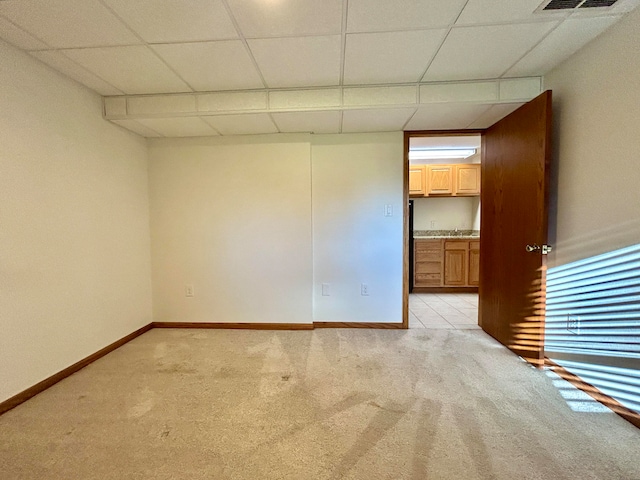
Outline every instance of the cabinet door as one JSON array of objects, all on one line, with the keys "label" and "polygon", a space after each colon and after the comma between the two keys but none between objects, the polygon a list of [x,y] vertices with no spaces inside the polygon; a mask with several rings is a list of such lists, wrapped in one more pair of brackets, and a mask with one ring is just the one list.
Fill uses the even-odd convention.
[{"label": "cabinet door", "polygon": [[425,165],[418,165],[416,166],[410,166],[409,173],[409,194],[413,196],[424,196],[426,192],[426,186]]},{"label": "cabinet door", "polygon": [[471,286],[479,286],[479,274],[480,254],[479,241],[471,241],[469,248],[469,263],[468,284]]},{"label": "cabinet door", "polygon": [[454,177],[453,175],[454,165],[429,165],[427,168],[427,195],[452,195],[454,190]]},{"label": "cabinet door", "polygon": [[480,180],[481,164],[467,164],[465,165],[456,165],[456,195],[469,195],[471,196],[480,194]]},{"label": "cabinet door", "polygon": [[444,285],[449,286],[463,286],[466,284],[465,279],[467,251],[461,250],[447,250],[445,253],[445,264]]},{"label": "cabinet door", "polygon": [[445,241],[444,260],[444,286],[465,286],[467,283],[467,260],[469,248],[469,241]]}]

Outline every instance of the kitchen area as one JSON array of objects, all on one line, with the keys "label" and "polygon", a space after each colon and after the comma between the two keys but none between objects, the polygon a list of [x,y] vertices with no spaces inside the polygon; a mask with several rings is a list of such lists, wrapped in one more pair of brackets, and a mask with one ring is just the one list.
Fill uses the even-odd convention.
[{"label": "kitchen area", "polygon": [[410,294],[410,328],[450,328],[463,329],[478,328],[477,297],[479,282],[480,232],[481,135],[461,135],[457,136],[412,136],[409,143],[410,249],[409,276]]}]

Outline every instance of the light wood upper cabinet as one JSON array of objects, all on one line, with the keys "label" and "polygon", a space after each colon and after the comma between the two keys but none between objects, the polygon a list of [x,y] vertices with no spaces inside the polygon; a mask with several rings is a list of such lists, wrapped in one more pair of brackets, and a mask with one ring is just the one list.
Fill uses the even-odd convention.
[{"label": "light wood upper cabinet", "polygon": [[455,165],[427,165],[427,195],[452,195],[454,191],[454,175]]},{"label": "light wood upper cabinet", "polygon": [[409,195],[413,197],[434,196],[480,196],[481,164],[447,164],[445,165],[411,165],[409,171]]},{"label": "light wood upper cabinet", "polygon": [[409,173],[409,196],[424,196],[426,193],[426,165],[416,165],[414,166],[410,166]]},{"label": "light wood upper cabinet", "polygon": [[462,164],[460,165],[455,165],[456,180],[455,185],[455,195],[480,195],[480,180],[481,164]]}]

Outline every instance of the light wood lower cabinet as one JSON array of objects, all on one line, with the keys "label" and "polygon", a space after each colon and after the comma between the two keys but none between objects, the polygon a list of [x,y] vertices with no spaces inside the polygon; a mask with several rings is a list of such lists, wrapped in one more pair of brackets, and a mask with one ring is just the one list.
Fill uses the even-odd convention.
[{"label": "light wood lower cabinet", "polygon": [[444,286],[467,286],[468,255],[469,242],[458,240],[444,240]]},{"label": "light wood lower cabinet", "polygon": [[469,255],[468,284],[472,286],[479,286],[480,245],[480,241],[469,241]]},{"label": "light wood lower cabinet", "polygon": [[421,287],[436,287],[442,285],[442,272],[443,268],[442,255],[442,240],[416,240],[414,243],[414,286]]},{"label": "light wood lower cabinet", "polygon": [[415,239],[414,244],[414,287],[477,287],[479,283],[479,240],[453,239]]}]

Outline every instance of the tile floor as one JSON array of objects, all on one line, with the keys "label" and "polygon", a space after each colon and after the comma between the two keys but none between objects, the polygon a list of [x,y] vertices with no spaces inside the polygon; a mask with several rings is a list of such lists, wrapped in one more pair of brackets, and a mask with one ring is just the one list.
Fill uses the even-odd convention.
[{"label": "tile floor", "polygon": [[474,293],[444,293],[440,294],[409,294],[409,328],[462,329],[481,329],[478,325],[478,295]]}]

